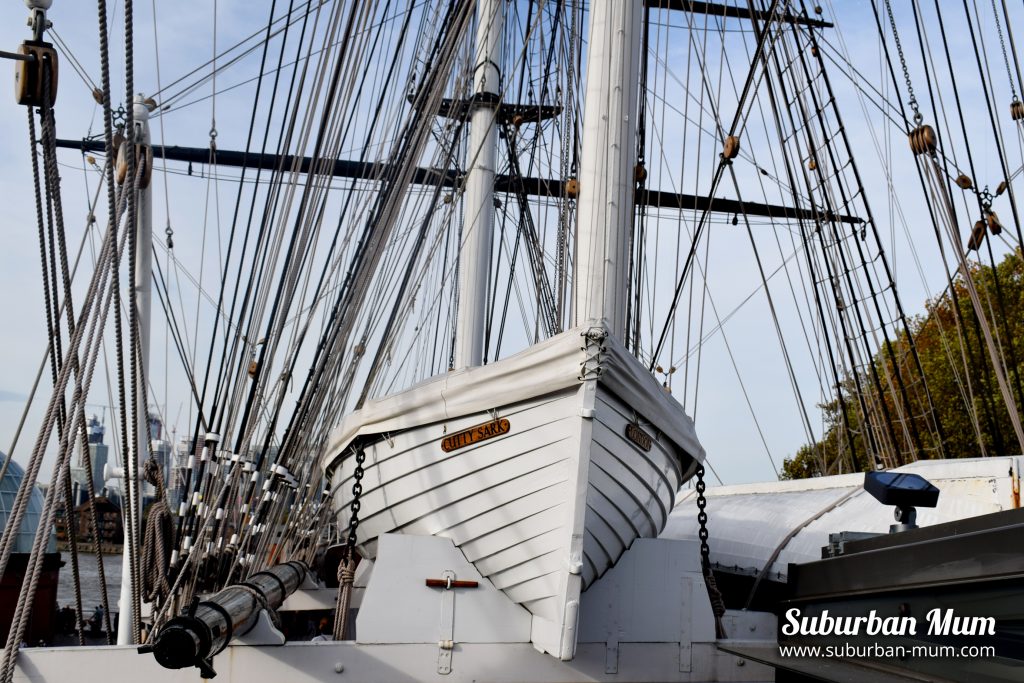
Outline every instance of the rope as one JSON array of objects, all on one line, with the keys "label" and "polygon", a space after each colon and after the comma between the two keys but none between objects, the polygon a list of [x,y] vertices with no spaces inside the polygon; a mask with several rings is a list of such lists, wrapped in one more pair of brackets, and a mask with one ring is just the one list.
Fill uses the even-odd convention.
[{"label": "rope", "polygon": [[346,553],[343,562],[339,564],[338,576],[339,580],[339,588],[334,627],[334,640],[346,640],[348,633],[348,610],[351,600],[352,587],[356,562],[356,550],[359,519],[358,515],[361,505],[363,466],[365,459],[365,450],[360,446],[354,454],[356,465],[353,473],[352,498],[350,505],[350,514]]},{"label": "rope", "polygon": [[151,505],[148,511],[143,542],[142,564],[145,568],[142,578],[141,590],[144,599],[157,605],[161,604],[170,596],[170,584],[168,580],[170,565],[173,536],[173,527],[172,516],[164,494],[163,479],[159,463],[152,457],[145,462],[143,478],[158,490],[158,500]]},{"label": "rope", "polygon": [[340,562],[337,573],[339,588],[337,595],[335,617],[333,627],[333,639],[339,641],[346,640],[348,628],[348,615],[354,579],[355,563],[351,557]]},{"label": "rope", "polygon": [[[28,565],[6,645],[0,678],[4,683],[8,683],[13,679],[15,661],[18,655],[18,646],[26,630],[38,584],[49,528],[53,523],[58,492],[63,484],[63,475],[70,461],[72,436],[81,427],[80,418],[85,414],[80,405],[90,388],[98,351],[102,345],[98,340],[115,290],[106,288],[107,262],[112,252],[111,244],[116,242],[116,223],[112,222],[98,260],[98,265],[85,296],[79,322],[72,331],[68,353],[69,358],[75,358],[85,330],[89,330],[85,347],[89,355],[84,374],[76,379],[71,407],[75,420],[70,429],[64,430],[59,445],[60,456],[55,464],[51,481],[55,484],[48,489]],[[78,363],[64,362],[62,366],[20,493],[32,487],[37,479],[39,468],[53,429],[72,369]],[[43,67],[44,113],[49,117],[50,73],[48,67]],[[25,510],[16,506],[9,521],[17,529]],[[6,545],[0,560],[0,566],[5,568],[10,556],[10,546]],[[55,160],[55,149],[50,135],[51,144],[43,147],[50,161]],[[50,187],[56,202],[60,202],[57,178],[53,178]],[[94,310],[93,303],[102,298],[100,308]],[[49,163],[51,171],[56,174],[56,163]],[[106,294],[102,297],[97,295],[97,290]]]},{"label": "rope", "polygon": [[955,212],[948,195],[943,188],[941,170],[935,155],[924,155],[928,158],[923,162],[930,173],[931,189],[945,210],[942,214],[958,261],[963,281],[974,309],[977,321],[980,325],[996,378],[999,390],[1005,403],[1020,450],[1024,452],[1024,432],[1018,407],[1013,397],[1007,380],[1005,366],[996,346],[988,320],[957,232]]},{"label": "rope", "polygon": [[[107,28],[107,11],[106,0],[97,0],[97,7],[101,76],[101,95],[103,114],[104,144],[107,162],[104,167],[109,221],[116,225],[114,217],[118,215],[118,201],[116,193],[114,166],[117,152],[113,147],[113,130],[110,89],[109,44]],[[103,612],[108,644],[112,644],[113,638],[109,597],[106,590],[105,569],[102,562],[102,557],[98,554],[98,575],[102,586]],[[119,378],[123,370],[123,358],[121,348],[121,330],[120,297],[115,295],[114,300],[115,345],[118,361]],[[120,288],[119,261],[121,256],[117,253],[116,227],[114,231],[115,237],[111,242],[115,252],[110,275],[112,288],[118,292]],[[96,544],[99,550],[101,543],[95,502],[91,502],[91,514]],[[124,401],[122,388],[120,405],[122,409],[122,448],[126,442],[124,435]],[[93,486],[90,478],[90,497],[94,498],[95,492],[91,490]],[[125,194],[121,192],[121,199],[126,200]]]},{"label": "rope", "polygon": [[[131,643],[138,643],[141,639],[140,573],[138,564],[139,522],[139,485],[137,474],[140,459],[138,430],[140,424],[148,423],[145,394],[140,398],[140,388],[145,391],[145,377],[140,354],[138,309],[133,300],[128,306],[128,318],[131,372],[131,388],[130,397],[131,415],[135,429],[131,431],[133,442],[123,451],[127,505],[125,516],[127,521],[126,542],[129,549],[129,568],[133,589],[131,597]],[[127,196],[128,254],[129,291],[134,294],[138,285],[134,267],[137,257],[137,196],[136,167],[141,168],[142,162],[136,160],[137,146],[133,101],[134,85],[134,46],[133,0],[125,0],[124,9],[125,44],[126,142],[124,146],[127,171],[124,190]],[[122,420],[122,430],[126,429],[128,420]],[[148,439],[145,445],[148,453]]]},{"label": "rope", "polygon": [[[688,272],[696,252],[703,229],[706,225],[710,209],[703,210],[694,233],[693,240],[678,282],[676,286],[668,312],[657,343],[654,348],[648,368],[653,370],[669,335]],[[748,106],[747,100],[759,72],[758,68],[772,32],[766,29],[759,36],[755,54],[747,74],[741,94],[738,99],[735,113],[728,130],[728,139],[738,135],[742,122],[744,109]],[[732,162],[722,154],[712,179],[709,195],[713,196],[726,167]],[[778,9],[779,0],[773,0],[765,16],[773,17]]]}]

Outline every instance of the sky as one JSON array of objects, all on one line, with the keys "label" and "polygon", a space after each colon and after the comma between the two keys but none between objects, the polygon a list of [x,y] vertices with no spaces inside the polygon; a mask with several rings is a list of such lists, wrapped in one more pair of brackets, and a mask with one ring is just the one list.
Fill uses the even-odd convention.
[{"label": "sky", "polygon": [[[705,260],[701,262],[720,317],[734,313],[702,350],[697,396],[682,396],[717,475],[727,484],[774,479],[777,466],[807,441],[775,335],[744,232],[717,225]],[[4,197],[5,239],[0,254],[0,315],[7,327],[0,357],[0,450],[8,451],[46,344],[25,112],[10,99],[0,103],[0,122],[7,134],[0,138],[0,196]],[[902,134],[884,125],[877,110],[864,109],[842,67],[830,71],[846,125],[905,308],[913,315],[944,287],[944,274],[915,181],[911,183],[914,162]],[[161,97],[176,90],[176,81],[211,59],[216,52],[259,31],[265,24],[269,3],[240,0],[157,0],[137,4],[135,20],[135,91]],[[164,243],[167,225],[172,229],[176,255],[208,290],[219,275],[216,259],[223,250],[234,190],[229,181],[211,182],[208,170],[172,162],[154,174],[154,242]],[[251,55],[177,100],[174,108],[151,124],[153,141],[195,147],[207,147],[213,125],[220,149],[243,149],[258,62]],[[50,14],[56,33],[81,65],[85,80],[63,58],[57,107],[58,137],[76,139],[103,132],[89,81],[98,83],[97,20],[93,3],[56,0]],[[951,54],[971,132],[975,162],[994,187],[1000,177],[972,50],[959,7],[942,2]],[[826,30],[830,42],[845,49],[865,80],[889,95],[893,88],[883,65],[870,1],[823,2],[824,16],[838,27]],[[84,243],[83,260],[89,260],[98,241],[85,227],[89,201],[96,190],[98,170],[83,167],[83,156],[73,150],[59,151],[69,250],[73,253]],[[176,362],[168,353],[165,332],[155,324],[151,402],[178,436],[190,429],[186,389],[171,374],[160,371]],[[1007,114],[1010,95],[995,39],[987,41],[998,120],[1009,138],[1010,166],[1021,165],[1020,144]],[[23,4],[8,1],[0,10],[0,49],[12,50],[27,34]],[[925,88],[917,42],[911,43],[912,18],[905,3],[893,3],[920,98]],[[122,4],[113,2],[113,77],[115,100],[124,101]],[[31,447],[40,419],[38,399],[17,445],[16,458],[23,461]],[[813,359],[796,353],[791,359],[802,386],[815,387]],[[88,411],[103,415],[113,401],[102,382]],[[795,309],[784,304],[783,290],[773,290],[784,325],[796,326]],[[922,1],[925,33],[936,40],[938,28],[933,6]],[[815,427],[821,427],[814,391],[801,397]],[[0,93],[14,90],[10,63],[0,77]],[[670,125],[659,128],[667,150],[674,146]],[[766,254],[764,268],[774,272],[782,258]],[[743,76],[743,55],[732,52],[736,72]],[[1013,26],[1024,25],[1019,7],[1012,10]],[[182,285],[182,296],[197,297],[194,285]],[[765,154],[764,143],[750,144],[755,156]],[[994,208],[1009,215],[1005,197]],[[653,180],[667,186],[669,177],[658,173]],[[942,58],[938,44],[932,44],[933,58]],[[912,244],[921,259],[920,272],[915,263]],[[976,28],[992,36],[992,24]],[[669,57],[686,46],[672,46]],[[951,101],[940,105],[950,115]],[[879,140],[884,162],[875,150]],[[901,215],[892,198],[900,199]],[[714,324],[709,310],[706,326]]]}]

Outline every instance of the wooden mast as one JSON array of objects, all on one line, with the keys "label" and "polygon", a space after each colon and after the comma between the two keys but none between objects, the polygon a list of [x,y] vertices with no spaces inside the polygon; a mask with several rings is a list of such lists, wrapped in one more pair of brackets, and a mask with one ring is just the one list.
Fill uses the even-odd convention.
[{"label": "wooden mast", "polygon": [[643,1],[627,0],[623,2],[595,2],[590,5],[590,39],[587,63],[587,80],[583,130],[574,284],[573,320],[576,326],[594,320],[604,320],[611,333],[621,340],[625,338],[627,284],[630,239],[634,205],[633,169],[636,155],[636,125]]}]

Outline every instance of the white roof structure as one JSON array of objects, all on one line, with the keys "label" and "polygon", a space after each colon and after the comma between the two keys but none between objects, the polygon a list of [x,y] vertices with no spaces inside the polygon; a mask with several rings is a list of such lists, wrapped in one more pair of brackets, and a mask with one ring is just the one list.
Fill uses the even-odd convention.
[{"label": "white roof structure", "polygon": [[[740,573],[758,574],[777,550],[778,554],[765,578],[785,582],[789,563],[801,563],[821,559],[821,548],[829,544],[829,534],[844,531],[886,533],[894,522],[892,506],[883,506],[862,488],[865,475],[858,473],[800,480],[715,487],[706,490],[711,561]],[[1024,459],[1020,456],[918,461],[893,471],[918,473],[941,490],[936,509],[919,508],[917,514],[918,525],[922,527],[1019,507],[1020,472]],[[682,540],[697,539],[697,511],[695,490],[683,491],[661,537]]]},{"label": "white roof structure", "polygon": [[[37,485],[30,495],[27,509],[22,520],[21,525],[14,539],[13,553],[30,553],[42,513],[44,502],[44,495]],[[11,460],[0,484],[0,530],[6,530],[10,513],[13,507],[16,495],[24,477],[24,471],[18,463]],[[47,545],[46,552],[56,552],[56,541],[55,534],[52,530]],[[0,453],[0,465],[9,458],[4,454]]]}]

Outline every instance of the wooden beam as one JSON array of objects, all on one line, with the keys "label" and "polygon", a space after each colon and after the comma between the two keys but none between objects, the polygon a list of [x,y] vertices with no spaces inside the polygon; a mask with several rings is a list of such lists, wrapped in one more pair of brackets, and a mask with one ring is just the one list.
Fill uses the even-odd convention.
[{"label": "wooden beam", "polygon": [[[709,2],[701,2],[690,0],[645,0],[646,7],[653,9],[665,9],[677,11],[684,11],[696,14],[705,14],[713,16],[745,19],[749,20],[755,17],[760,21],[767,21],[769,17],[766,11],[758,11],[753,16],[749,7]],[[786,11],[774,16],[773,20],[787,22],[815,28],[832,28],[834,24],[821,20],[795,15]]]},{"label": "wooden beam", "polygon": [[[735,215],[745,213],[749,216],[757,216],[785,220],[815,220],[815,214],[809,209],[717,198],[656,190],[638,190],[635,197],[637,203],[651,207],[680,210],[705,211]],[[312,158],[222,150],[216,152],[216,166],[271,170],[279,169],[290,170],[297,162],[299,173],[307,174],[316,166],[320,173],[340,177],[371,180],[382,177],[390,170],[387,164],[346,160],[322,160],[315,166]],[[529,196],[562,197],[564,192],[564,184],[557,180],[532,177],[524,177],[519,181],[508,175],[496,175],[495,190],[499,192],[518,192],[521,186]],[[210,149],[153,145],[154,158],[209,165]],[[414,170],[412,183],[419,185],[454,187],[463,180],[460,174],[452,170],[424,168]],[[57,147],[93,153],[104,153],[105,144],[98,140],[59,140],[55,141]],[[834,218],[840,223],[859,224],[864,221],[857,217],[843,215]]]}]

